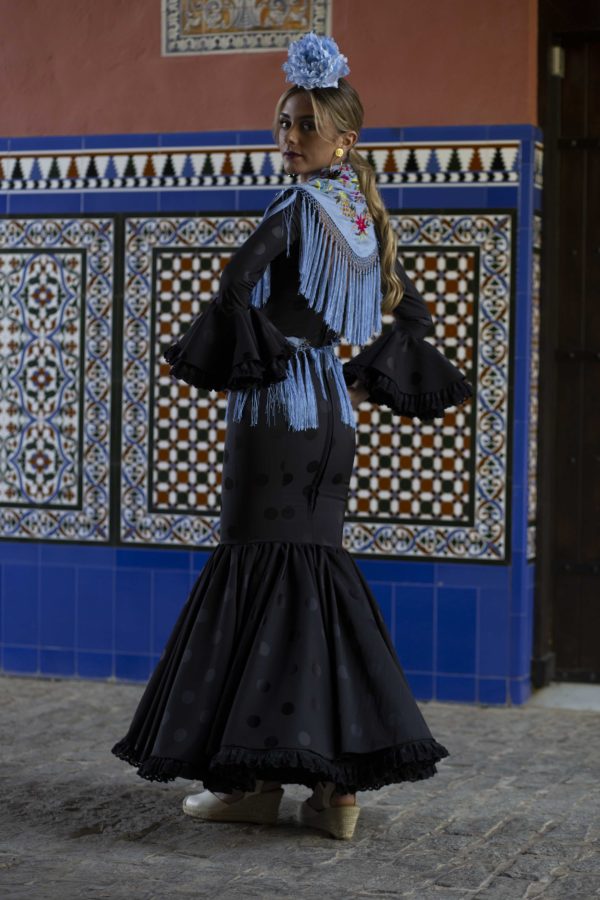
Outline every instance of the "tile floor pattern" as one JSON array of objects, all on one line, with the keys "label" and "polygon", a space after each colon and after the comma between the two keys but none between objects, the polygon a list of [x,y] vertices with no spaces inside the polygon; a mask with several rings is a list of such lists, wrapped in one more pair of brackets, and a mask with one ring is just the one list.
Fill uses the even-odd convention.
[{"label": "tile floor pattern", "polygon": [[201,785],[183,780],[164,785],[147,782],[108,752],[113,741],[122,735],[142,690],[141,685],[3,677],[0,744],[4,758],[1,769],[3,802],[0,806],[0,893],[5,900],[69,898],[263,898],[411,898],[423,900],[542,898],[546,900],[589,900],[600,895],[600,766],[597,712],[527,706],[507,708],[435,703],[420,704],[434,734],[451,752],[433,779],[358,794],[363,809],[353,841],[344,843],[298,825],[293,817],[297,802],[308,794],[304,787],[287,787],[279,823],[276,827],[206,823],[186,819],[179,810],[183,795]]}]

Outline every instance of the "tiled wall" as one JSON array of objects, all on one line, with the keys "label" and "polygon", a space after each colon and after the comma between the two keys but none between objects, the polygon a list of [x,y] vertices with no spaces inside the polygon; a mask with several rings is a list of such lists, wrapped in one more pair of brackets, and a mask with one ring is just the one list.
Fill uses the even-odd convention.
[{"label": "tiled wall", "polygon": [[[172,383],[159,357],[165,338],[184,326],[213,294],[226,258],[285,179],[267,133],[238,133],[8,140],[0,143],[2,197],[0,249],[9,288],[3,302],[0,533],[2,666],[5,672],[146,680],[198,572],[217,541],[224,398]],[[536,128],[494,128],[365,130],[360,145],[376,167],[379,184],[397,229],[402,262],[431,306],[437,329],[431,340],[466,373],[478,390],[473,402],[429,427],[375,408],[360,411],[357,454],[344,537],[374,589],[417,698],[497,703],[523,702],[529,694],[535,548],[539,211],[541,204],[541,134]],[[191,446],[203,449],[202,458],[184,467],[184,489],[175,493],[156,449],[172,439],[184,457]],[[182,286],[173,294],[171,272],[193,259],[200,285],[190,302]],[[179,437],[169,438],[163,410],[178,407]]]}]

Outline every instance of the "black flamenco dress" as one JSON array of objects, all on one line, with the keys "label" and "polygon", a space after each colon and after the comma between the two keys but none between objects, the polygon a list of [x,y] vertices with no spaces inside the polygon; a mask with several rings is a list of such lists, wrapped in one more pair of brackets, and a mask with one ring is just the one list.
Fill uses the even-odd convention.
[{"label": "black flamenco dress", "polygon": [[[428,778],[436,773],[436,762],[450,754],[432,735],[414,699],[375,598],[352,556],[342,546],[344,517],[355,452],[355,420],[345,385],[358,380],[369,389],[369,401],[388,405],[395,413],[430,420],[473,395],[470,383],[444,356],[423,339],[433,325],[427,306],[398,261],[397,270],[406,288],[395,314],[395,324],[343,366],[334,349],[340,338],[299,292],[299,249],[302,226],[296,203],[291,220],[284,209],[263,221],[223,269],[218,295],[166,355],[175,376],[201,389],[229,390],[221,499],[220,542],[210,555],[178,617],[163,652],[143,692],[127,733],[111,750],[148,780],[198,779],[211,791],[253,790],[257,778],[313,786],[319,781],[333,781],[339,794],[375,789],[387,784]],[[292,429],[281,408],[272,403],[275,388],[298,402],[309,394],[318,426]],[[250,295],[269,264],[271,282],[269,299],[261,308],[250,305]]]}]

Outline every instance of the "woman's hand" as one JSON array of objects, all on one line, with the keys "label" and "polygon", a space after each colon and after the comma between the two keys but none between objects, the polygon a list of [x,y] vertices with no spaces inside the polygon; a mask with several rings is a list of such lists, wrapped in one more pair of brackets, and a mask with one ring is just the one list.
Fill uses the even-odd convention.
[{"label": "woman's hand", "polygon": [[348,386],[348,391],[353,408],[357,409],[360,403],[367,399],[369,393],[367,389],[363,387],[359,381],[355,381],[351,386]]}]

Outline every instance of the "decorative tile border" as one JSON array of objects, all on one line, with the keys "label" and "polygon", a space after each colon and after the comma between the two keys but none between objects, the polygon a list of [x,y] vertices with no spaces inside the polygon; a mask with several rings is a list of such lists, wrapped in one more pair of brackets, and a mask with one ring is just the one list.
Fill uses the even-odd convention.
[{"label": "decorative tile border", "polygon": [[0,411],[0,537],[73,541],[106,541],[109,536],[110,413],[114,235],[112,219],[74,218],[32,219],[0,218],[0,268],[3,288],[0,298]]},{"label": "decorative tile border", "polygon": [[[478,385],[476,403],[445,417],[443,423],[430,425],[392,421],[392,414],[382,408],[361,414],[357,436],[357,462],[351,485],[345,542],[349,550],[366,554],[501,561],[506,554],[508,388],[510,345],[510,303],[514,230],[512,213],[393,214],[403,262],[425,297],[434,303],[439,332],[432,341]],[[210,548],[218,542],[219,479],[225,398],[173,383],[160,359],[161,349],[191,321],[218,287],[218,276],[229,254],[258,223],[261,217],[216,215],[203,217],[133,217],[126,219],[122,445],[121,536],[122,542]],[[340,355],[351,356],[352,348],[344,346]],[[420,468],[412,466],[415,455],[421,459]],[[452,453],[451,467],[444,460]]]},{"label": "decorative tile border", "polygon": [[[184,147],[160,147],[111,150],[79,150],[60,152],[0,152],[0,188],[7,192],[106,192],[136,189],[135,191],[216,188],[227,190],[250,188],[277,188],[289,183],[289,176],[283,170],[281,155],[271,144],[262,146]],[[519,185],[520,161],[520,142],[515,140],[493,140],[489,141],[366,142],[357,147],[370,161],[377,175],[377,182],[380,187],[420,186],[465,188],[471,186],[503,187]],[[535,160],[539,162],[541,178],[541,150],[536,147]]]},{"label": "decorative tile border", "polygon": [[279,0],[162,0],[162,55],[195,55],[209,53],[279,50],[286,48],[290,40],[310,31],[320,34],[330,34],[330,0],[288,0],[284,3]]}]

